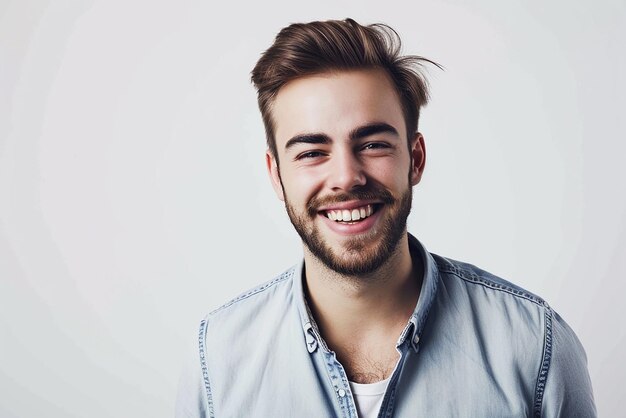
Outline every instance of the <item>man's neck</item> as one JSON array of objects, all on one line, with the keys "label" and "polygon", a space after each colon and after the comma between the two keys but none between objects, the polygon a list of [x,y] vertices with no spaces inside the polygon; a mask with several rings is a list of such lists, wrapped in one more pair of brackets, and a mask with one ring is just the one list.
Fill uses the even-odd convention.
[{"label": "man's neck", "polygon": [[323,336],[330,348],[339,351],[349,349],[349,345],[357,343],[364,347],[374,347],[382,343],[386,345],[396,341],[415,307],[419,296],[422,275],[421,260],[412,260],[408,243],[408,236],[405,235],[387,262],[376,271],[366,276],[345,276],[331,270],[305,249],[305,267],[307,299]]}]

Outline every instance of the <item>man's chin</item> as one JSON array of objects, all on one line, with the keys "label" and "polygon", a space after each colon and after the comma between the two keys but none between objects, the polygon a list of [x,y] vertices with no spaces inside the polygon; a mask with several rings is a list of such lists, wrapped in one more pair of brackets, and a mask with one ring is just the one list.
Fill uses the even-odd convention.
[{"label": "man's chin", "polygon": [[393,211],[381,211],[376,217],[372,217],[373,224],[361,231],[347,231],[343,228],[338,229],[328,225],[329,221],[320,218],[319,214],[299,217],[290,205],[286,202],[287,211],[291,221],[310,253],[330,270],[345,276],[369,275],[377,271],[386,263],[396,250],[402,234],[406,232],[406,218],[410,209],[410,192],[400,201],[404,203],[397,214]]},{"label": "man's chin", "polygon": [[363,275],[370,274],[378,270],[388,257],[381,256],[380,249],[374,248],[368,248],[373,243],[352,238],[337,248],[337,246],[330,247],[325,245],[321,246],[318,245],[313,248],[307,246],[310,252],[323,264],[329,269],[337,273],[348,276]]}]

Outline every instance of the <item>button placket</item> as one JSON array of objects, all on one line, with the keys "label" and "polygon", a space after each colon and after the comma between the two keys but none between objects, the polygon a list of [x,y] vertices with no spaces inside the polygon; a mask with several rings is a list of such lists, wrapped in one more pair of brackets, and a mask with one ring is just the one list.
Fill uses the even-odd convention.
[{"label": "button placket", "polygon": [[337,359],[334,352],[328,351],[330,352],[324,352],[325,358],[325,364],[331,380],[337,401],[341,410],[341,417],[346,418],[357,418],[356,407],[353,401],[346,377],[342,366]]}]

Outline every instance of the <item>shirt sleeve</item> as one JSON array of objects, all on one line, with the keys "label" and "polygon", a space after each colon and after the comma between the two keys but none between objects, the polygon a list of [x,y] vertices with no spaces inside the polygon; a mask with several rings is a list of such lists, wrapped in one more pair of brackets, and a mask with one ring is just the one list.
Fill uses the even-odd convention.
[{"label": "shirt sleeve", "polygon": [[175,407],[175,418],[205,418],[210,416],[207,410],[208,405],[202,369],[198,336],[196,335],[188,345],[182,369],[179,380],[178,390]]},{"label": "shirt sleeve", "polygon": [[552,352],[544,391],[541,416],[546,418],[567,417],[596,417],[597,413],[594,401],[591,382],[587,367],[587,359],[582,345],[573,331],[558,314],[554,313],[552,324]]}]

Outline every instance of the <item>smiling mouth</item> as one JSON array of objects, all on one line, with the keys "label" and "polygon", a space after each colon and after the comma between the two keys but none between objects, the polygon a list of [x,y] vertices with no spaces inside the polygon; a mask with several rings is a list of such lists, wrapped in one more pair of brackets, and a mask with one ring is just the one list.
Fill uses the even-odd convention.
[{"label": "smiling mouth", "polygon": [[331,220],[339,223],[352,224],[360,221],[370,216],[376,212],[380,206],[376,204],[370,204],[352,209],[346,209],[330,210],[322,211],[323,215]]}]

